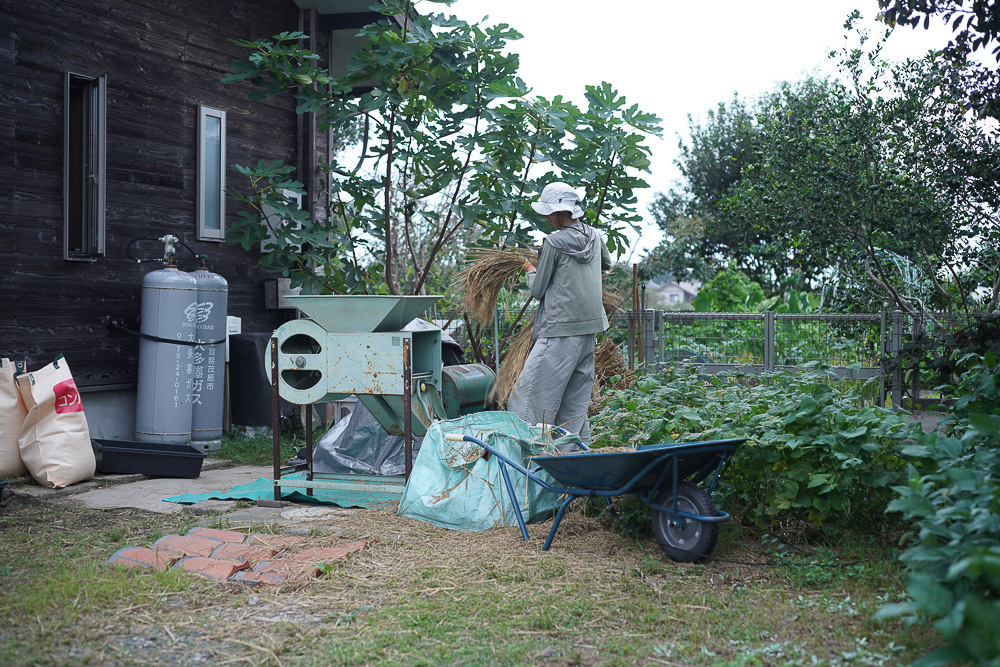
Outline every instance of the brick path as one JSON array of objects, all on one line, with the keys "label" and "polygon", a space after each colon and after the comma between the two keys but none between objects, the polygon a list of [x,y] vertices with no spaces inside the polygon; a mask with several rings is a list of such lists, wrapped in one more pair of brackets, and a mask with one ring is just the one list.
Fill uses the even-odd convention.
[{"label": "brick path", "polygon": [[162,571],[171,568],[188,571],[220,581],[225,580],[251,584],[276,584],[288,581],[306,580],[322,575],[321,564],[328,564],[364,549],[370,541],[355,542],[335,547],[308,547],[308,540],[303,537],[240,532],[199,527],[190,530],[184,535],[168,535],[159,539],[149,547],[132,546],[123,548],[112,554],[108,561],[111,565],[129,567],[148,567]]}]

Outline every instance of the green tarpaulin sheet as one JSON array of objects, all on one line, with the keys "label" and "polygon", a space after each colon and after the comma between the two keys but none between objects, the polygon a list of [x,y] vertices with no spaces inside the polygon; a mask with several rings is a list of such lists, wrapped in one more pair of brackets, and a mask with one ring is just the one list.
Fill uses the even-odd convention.
[{"label": "green tarpaulin sheet", "polygon": [[[314,496],[307,495],[306,490],[283,486],[281,495],[282,499],[297,502],[332,505],[347,508],[371,508],[393,506],[400,498],[400,493],[356,490],[314,489]],[[228,490],[198,494],[183,494],[163,500],[183,504],[192,504],[211,499],[224,500],[240,500],[255,501],[259,499],[274,500],[274,485],[272,479],[259,478],[254,481]],[[305,478],[305,472],[284,476],[282,480],[301,479]]]}]

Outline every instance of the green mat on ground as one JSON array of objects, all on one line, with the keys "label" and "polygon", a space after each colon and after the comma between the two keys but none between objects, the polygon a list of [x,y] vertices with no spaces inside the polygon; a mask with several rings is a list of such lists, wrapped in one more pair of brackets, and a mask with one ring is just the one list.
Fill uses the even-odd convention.
[{"label": "green mat on ground", "polygon": [[[345,508],[371,508],[392,507],[399,501],[403,487],[396,493],[383,491],[324,489],[316,488],[312,496],[307,495],[306,489],[283,486],[281,490],[281,498],[288,501],[328,505],[334,505]],[[164,499],[165,502],[172,502],[180,504],[192,504],[207,500],[238,500],[255,501],[259,499],[274,500],[274,484],[272,479],[259,478],[255,481],[227,490],[197,494],[193,493],[182,494]],[[305,472],[282,477],[283,480],[305,479]]]}]

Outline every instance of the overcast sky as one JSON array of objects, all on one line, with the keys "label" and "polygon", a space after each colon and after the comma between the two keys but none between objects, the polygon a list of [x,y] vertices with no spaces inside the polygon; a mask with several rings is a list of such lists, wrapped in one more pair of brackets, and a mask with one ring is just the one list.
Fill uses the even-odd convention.
[{"label": "overcast sky", "polygon": [[[632,103],[662,118],[663,139],[649,141],[653,152],[651,173],[643,176],[652,187],[639,197],[643,214],[652,220],[646,208],[656,192],[667,190],[678,175],[675,164],[679,134],[686,139],[688,115],[703,119],[707,110],[739,93],[740,97],[754,96],[772,88],[776,82],[799,79],[809,71],[836,74],[828,53],[844,47],[844,20],[855,7],[860,10],[873,38],[886,28],[874,20],[878,7],[877,0],[694,0],[637,0],[629,1],[564,0],[457,0],[451,7],[421,2],[419,11],[452,13],[469,22],[508,23],[525,37],[509,45],[520,57],[520,76],[537,94],[548,97],[560,94],[583,106],[584,86],[609,81]],[[921,56],[929,49],[944,47],[949,34],[942,24],[932,22],[930,31],[899,28],[891,36],[884,55],[891,59]],[[656,245],[662,237],[655,226],[649,226],[636,244],[639,253]]]}]

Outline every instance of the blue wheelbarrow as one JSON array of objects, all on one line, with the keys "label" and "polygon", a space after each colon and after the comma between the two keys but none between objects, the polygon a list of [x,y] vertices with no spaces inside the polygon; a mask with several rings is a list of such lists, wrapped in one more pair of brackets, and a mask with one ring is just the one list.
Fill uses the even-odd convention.
[{"label": "blue wheelbarrow", "polygon": [[[632,451],[604,453],[584,447],[579,453],[530,458],[538,466],[529,470],[475,437],[458,433],[445,433],[446,440],[472,442],[496,458],[523,537],[530,539],[506,467],[510,466],[547,490],[567,495],[557,512],[543,549],[548,550],[569,505],[578,497],[605,498],[610,507],[612,497],[632,494],[651,509],[653,534],[662,550],[674,561],[694,562],[710,554],[716,544],[719,524],[727,520],[730,515],[715,508],[710,496],[726,464],[736,450],[746,439],[737,439],[644,446]],[[543,469],[560,485],[553,485],[536,474]],[[698,484],[711,477],[707,490]]]}]

